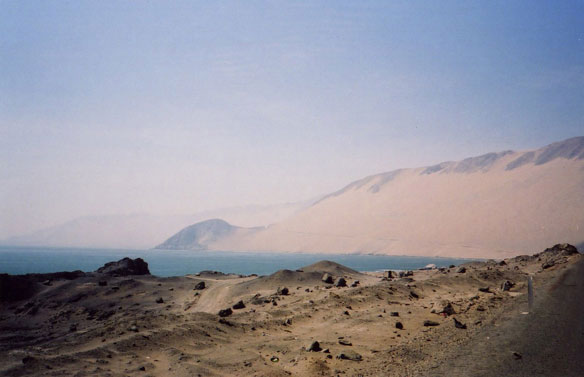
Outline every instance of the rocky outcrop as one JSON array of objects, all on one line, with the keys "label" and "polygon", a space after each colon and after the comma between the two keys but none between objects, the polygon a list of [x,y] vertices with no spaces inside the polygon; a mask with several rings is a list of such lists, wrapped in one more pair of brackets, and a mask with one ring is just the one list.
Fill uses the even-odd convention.
[{"label": "rocky outcrop", "polygon": [[107,263],[96,271],[98,273],[114,276],[143,275],[150,275],[150,272],[148,268],[148,264],[144,260],[140,258],[132,259],[127,257],[115,262],[111,262]]}]

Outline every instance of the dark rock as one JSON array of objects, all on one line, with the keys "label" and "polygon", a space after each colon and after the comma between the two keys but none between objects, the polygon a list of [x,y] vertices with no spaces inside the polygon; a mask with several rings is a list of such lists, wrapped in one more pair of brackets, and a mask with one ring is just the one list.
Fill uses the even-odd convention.
[{"label": "dark rock", "polygon": [[342,277],[338,277],[335,281],[334,285],[337,287],[346,287],[346,280]]},{"label": "dark rock", "polygon": [[233,312],[231,308],[227,308],[219,311],[218,315],[221,317],[225,317],[230,316]]},{"label": "dark rock", "polygon": [[22,359],[22,363],[25,364],[29,364],[36,360],[34,357],[30,356],[26,356]]},{"label": "dark rock", "polygon": [[359,354],[351,350],[347,350],[342,352],[337,355],[337,359],[345,360],[358,361],[362,361],[362,356]]},{"label": "dark rock", "polygon": [[77,330],[77,325],[75,324],[71,324],[69,328],[69,331],[72,332],[76,332]]},{"label": "dark rock", "polygon": [[508,264],[503,260],[502,260],[497,264],[500,266],[504,266]]},{"label": "dark rock", "polygon": [[143,366],[142,366],[138,369],[141,371],[145,371],[147,369]]},{"label": "dark rock", "polygon": [[399,317],[399,312],[390,312],[390,316],[397,317]]},{"label": "dark rock", "polygon": [[517,352],[513,352],[512,354],[514,359],[517,360],[518,360],[522,359],[522,355],[521,354]]},{"label": "dark rock", "polygon": [[359,280],[355,280],[351,285],[351,287],[357,287],[360,283],[360,281]]},{"label": "dark rock", "polygon": [[466,324],[464,324],[460,322],[455,318],[453,318],[455,327],[459,329],[467,329],[467,328]]},{"label": "dark rock", "polygon": [[419,298],[419,296],[416,292],[412,291],[410,291],[410,297],[417,299]]},{"label": "dark rock", "polygon": [[507,280],[502,283],[501,288],[502,291],[509,291],[514,285],[514,283],[508,280]]},{"label": "dark rock", "polygon": [[466,268],[462,266],[460,267],[456,270],[456,273],[464,273],[466,272]]},{"label": "dark rock", "polygon": [[395,275],[394,271],[389,270],[384,272],[383,277],[390,279],[394,278],[395,276]]},{"label": "dark rock", "polygon": [[542,264],[542,269],[547,269],[551,267],[555,266],[555,261],[551,260],[549,261],[548,261]]},{"label": "dark rock", "polygon": [[434,326],[436,326],[441,325],[437,322],[429,320],[425,320],[423,323],[423,326],[429,327]]},{"label": "dark rock", "polygon": [[199,282],[195,285],[194,290],[202,290],[206,288],[206,285],[204,281],[200,281],[202,282]]},{"label": "dark rock", "polygon": [[236,309],[241,309],[245,308],[245,305],[241,299],[240,301],[239,301],[235,304],[232,306],[232,308],[238,310]]},{"label": "dark rock", "polygon": [[150,275],[150,272],[148,268],[148,264],[144,260],[140,258],[132,259],[127,257],[118,261],[106,263],[103,267],[100,268],[95,272],[115,276],[142,275]]},{"label": "dark rock", "polygon": [[432,311],[433,313],[440,314],[451,315],[456,314],[455,310],[450,302],[446,300],[443,300],[439,303],[434,305],[434,309]]},{"label": "dark rock", "polygon": [[449,268],[454,268],[455,266],[456,265],[451,265],[453,264],[449,265]]},{"label": "dark rock", "polygon": [[313,341],[307,349],[308,352],[317,352],[321,351],[321,349],[320,345],[318,341]]},{"label": "dark rock", "polygon": [[51,280],[45,280],[42,284],[46,286],[52,286],[52,284]]},{"label": "dark rock", "polygon": [[322,281],[328,284],[333,284],[334,282],[333,278],[330,274],[326,273],[322,276]]},{"label": "dark rock", "polygon": [[288,295],[289,293],[289,289],[286,287],[281,287],[283,288],[278,287],[277,292],[278,295]]},{"label": "dark rock", "polygon": [[99,281],[98,282],[98,286],[107,286],[108,284],[109,283],[105,280],[101,280]]},{"label": "dark rock", "polygon": [[548,248],[543,252],[558,252],[562,254],[567,256],[569,255],[578,254],[578,251],[576,247],[572,245],[567,243],[562,243],[564,244],[557,244],[552,247],[553,248]]},{"label": "dark rock", "polygon": [[402,330],[403,328],[403,324],[400,322],[396,322],[395,327],[398,329]]},{"label": "dark rock", "polygon": [[344,339],[340,339],[339,338],[338,343],[345,346],[352,346],[352,343],[349,341]]},{"label": "dark rock", "polygon": [[482,287],[478,289],[480,292],[487,293],[493,293],[491,292],[489,287]]},{"label": "dark rock", "polygon": [[161,303],[165,303],[164,302],[163,298],[160,297],[156,299],[156,303],[163,304]]}]

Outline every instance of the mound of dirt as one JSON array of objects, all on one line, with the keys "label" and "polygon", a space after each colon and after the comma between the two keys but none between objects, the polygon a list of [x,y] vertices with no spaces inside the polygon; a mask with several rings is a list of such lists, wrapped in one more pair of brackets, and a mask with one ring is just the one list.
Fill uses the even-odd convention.
[{"label": "mound of dirt", "polygon": [[305,272],[317,272],[321,274],[328,273],[335,276],[346,275],[354,276],[355,275],[362,275],[359,272],[335,262],[323,260],[302,268],[300,269]]}]

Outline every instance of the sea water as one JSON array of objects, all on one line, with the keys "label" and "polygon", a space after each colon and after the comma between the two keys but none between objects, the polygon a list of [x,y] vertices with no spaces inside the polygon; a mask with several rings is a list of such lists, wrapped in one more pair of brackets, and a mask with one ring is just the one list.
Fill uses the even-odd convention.
[{"label": "sea water", "polygon": [[28,247],[20,247],[0,246],[0,273],[18,274],[39,273],[80,270],[88,272],[94,271],[108,262],[115,261],[125,257],[135,258],[140,257],[146,261],[152,274],[160,276],[179,276],[198,273],[203,270],[212,270],[226,273],[267,275],[281,269],[294,270],[322,260],[330,260],[359,271],[402,270],[411,270],[421,268],[429,264],[434,264],[438,267],[445,267],[471,261],[471,259],[461,259],[430,257],[392,256],[357,254],[321,254],[209,251],[131,250],[107,249]]}]

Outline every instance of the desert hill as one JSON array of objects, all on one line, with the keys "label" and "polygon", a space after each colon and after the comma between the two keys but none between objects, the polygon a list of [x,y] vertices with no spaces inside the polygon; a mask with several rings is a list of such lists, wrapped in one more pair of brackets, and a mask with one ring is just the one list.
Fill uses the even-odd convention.
[{"label": "desert hill", "polygon": [[381,254],[500,258],[533,252],[559,240],[579,245],[584,242],[584,136],[551,144],[538,150],[518,152],[510,151],[491,153],[454,162],[445,162],[426,167],[397,170],[367,177],[354,182],[290,217],[261,231],[244,234],[233,234],[220,238],[208,245],[210,249],[338,253],[376,253]]}]

